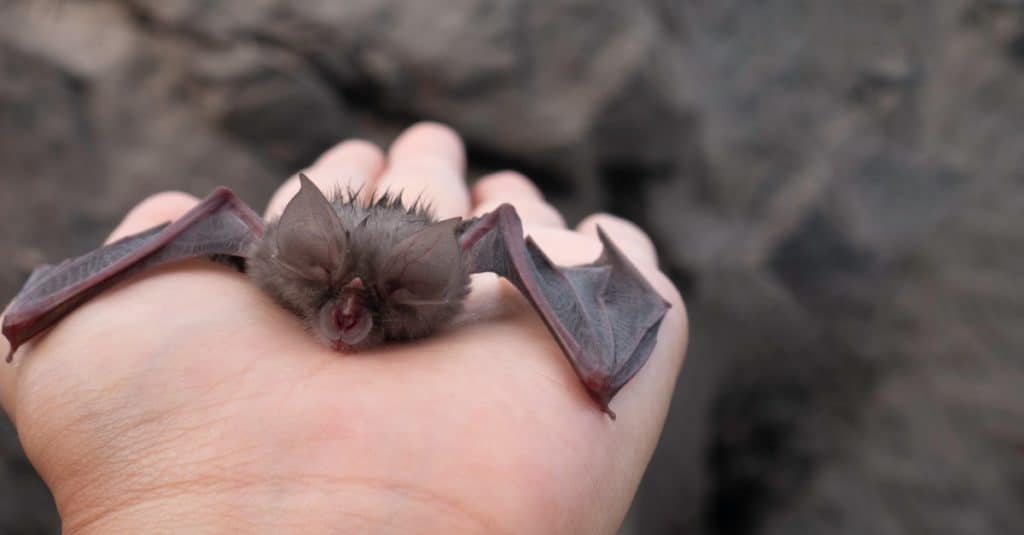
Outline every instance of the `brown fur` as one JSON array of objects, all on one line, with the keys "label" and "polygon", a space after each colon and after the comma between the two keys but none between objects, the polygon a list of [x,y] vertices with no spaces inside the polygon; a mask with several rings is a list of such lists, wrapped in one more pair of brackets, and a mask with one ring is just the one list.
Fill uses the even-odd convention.
[{"label": "brown fur", "polygon": [[404,281],[384,280],[389,255],[400,242],[436,222],[429,208],[418,202],[407,208],[399,195],[384,194],[365,203],[360,201],[356,192],[334,194],[330,205],[348,236],[341,265],[326,267],[330,276],[325,279],[306,275],[281,267],[278,244],[279,220],[269,223],[265,235],[248,261],[247,271],[256,284],[289,310],[301,318],[320,338],[328,339],[317,322],[322,307],[334,306],[342,288],[358,276],[365,288],[363,304],[373,317],[373,330],[360,347],[367,347],[387,340],[419,338],[431,334],[446,324],[461,310],[463,300],[469,290],[469,278],[461,258],[441,259],[446,272],[429,273],[430,277],[438,277],[443,281],[453,281],[439,302],[408,304],[399,304],[389,296],[396,285],[401,286]]}]

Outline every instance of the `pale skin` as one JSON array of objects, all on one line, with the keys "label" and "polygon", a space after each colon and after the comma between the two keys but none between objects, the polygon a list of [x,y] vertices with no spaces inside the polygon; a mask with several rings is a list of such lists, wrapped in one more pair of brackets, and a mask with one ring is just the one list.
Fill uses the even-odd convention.
[{"label": "pale skin", "polygon": [[[123,284],[81,307],[41,338],[19,350],[15,366],[0,366],[0,402],[15,424],[26,454],[54,494],[66,533],[615,533],[623,519],[659,436],[688,341],[685,308],[677,290],[659,270],[652,242],[632,223],[607,215],[593,215],[572,230],[526,178],[513,172],[495,173],[466,188],[463,142],[449,127],[423,122],[405,131],[386,152],[365,141],[347,140],[327,152],[305,171],[322,190],[362,186],[364,192],[387,188],[431,200],[440,218],[478,215],[506,201],[515,205],[529,233],[558,264],[591,262],[601,250],[594,229],[599,223],[671,305],[648,363],[610,404],[619,417],[614,422],[592,402],[540,320],[510,285],[490,275],[474,277],[468,320],[427,339],[344,356],[321,345],[241,274],[207,261],[184,262]],[[167,192],[150,197],[131,211],[110,237],[111,241],[181,215],[198,201],[187,194]],[[265,215],[275,217],[299,187],[294,176],[271,198]]]}]

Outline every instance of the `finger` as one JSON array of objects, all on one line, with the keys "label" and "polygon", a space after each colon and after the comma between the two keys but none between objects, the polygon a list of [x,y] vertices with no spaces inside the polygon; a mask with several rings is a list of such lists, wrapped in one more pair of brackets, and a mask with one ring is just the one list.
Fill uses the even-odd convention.
[{"label": "finger", "polygon": [[576,230],[586,235],[597,236],[597,227],[601,228],[617,247],[621,250],[635,263],[653,266],[657,266],[658,260],[656,249],[652,241],[645,232],[632,222],[609,214],[594,214],[587,217],[577,226]]},{"label": "finger", "polygon": [[686,354],[688,343],[688,317],[685,305],[678,291],[669,279],[653,268],[637,266],[651,285],[670,305],[658,329],[656,345],[645,364],[617,394],[610,404],[610,408],[618,415],[614,424],[612,444],[606,451],[608,463],[617,458],[621,462],[614,471],[612,480],[620,499],[614,502],[621,510],[611,517],[620,520],[625,517],[630,501],[635,494],[660,438]]},{"label": "finger", "polygon": [[[303,171],[320,190],[328,195],[336,191],[361,191],[361,195],[367,194],[371,184],[384,167],[384,159],[382,152],[376,145],[362,140],[348,140],[337,145],[320,156],[312,166]],[[268,204],[265,214],[268,219],[277,217],[299,189],[298,172],[285,182],[275,193]]]},{"label": "finger", "polygon": [[531,181],[521,174],[511,171],[504,171],[482,177],[473,187],[473,204],[472,215],[478,216],[494,210],[502,204],[507,203],[513,205],[526,227],[549,227],[564,228],[566,225],[563,217],[556,209],[545,201],[541,192]]},{"label": "finger", "polygon": [[[8,364],[0,362],[0,405],[9,418],[13,421],[15,412],[15,403],[17,388],[16,378],[17,376],[17,361],[13,364]],[[7,355],[10,347],[9,343],[5,337],[0,337],[0,354]],[[0,316],[0,321],[2,321],[2,316]]]},{"label": "finger", "polygon": [[439,219],[465,216],[469,210],[469,196],[464,176],[465,160],[464,147],[460,138],[452,129],[437,123],[423,122],[410,127],[397,138],[389,150],[387,167],[378,180],[375,189],[378,194],[385,192],[401,193],[403,200],[408,204],[419,198],[430,203]]},{"label": "finger", "polygon": [[[14,400],[16,396],[16,370],[15,365],[7,363],[0,362],[0,406],[13,422],[14,414]],[[11,347],[6,337],[0,335],[0,354],[7,356]],[[0,324],[2,324],[7,311],[6,306],[2,314],[0,314]]]},{"label": "finger", "polygon": [[[642,368],[616,395],[609,405],[618,418],[613,422],[587,428],[598,434],[594,441],[603,445],[594,463],[608,467],[605,480],[607,492],[619,498],[607,501],[612,507],[599,513],[607,525],[617,525],[622,519],[657,444],[685,355],[688,342],[688,320],[684,303],[673,283],[650,262],[634,262],[641,275],[670,306],[659,327],[656,345]],[[551,229],[541,229],[532,235],[542,250],[549,253],[555,264],[570,265],[593,261],[600,254],[601,246],[593,236]],[[638,230],[628,225],[605,225],[606,220],[598,218],[597,222],[615,244],[635,241]],[[581,412],[583,420],[592,421],[593,404],[585,404],[586,411]],[[638,255],[621,247],[626,254]]]},{"label": "finger", "polygon": [[176,220],[200,202],[196,197],[186,193],[174,191],[168,191],[155,194],[145,199],[133,208],[129,212],[107,239],[105,243],[110,243],[126,236],[140,232],[160,224]]},{"label": "finger", "polygon": [[[186,193],[169,191],[150,196],[131,209],[105,242],[108,243],[124,237],[179,218],[199,202],[197,198]],[[14,365],[0,365],[0,404],[13,419],[17,390],[17,380],[19,369],[16,360]],[[5,356],[9,346],[7,340],[0,341],[0,351]]]}]

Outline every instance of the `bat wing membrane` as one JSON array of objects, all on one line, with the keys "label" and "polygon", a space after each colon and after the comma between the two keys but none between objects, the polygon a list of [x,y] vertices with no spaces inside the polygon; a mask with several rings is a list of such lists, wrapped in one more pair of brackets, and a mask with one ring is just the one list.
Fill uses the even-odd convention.
[{"label": "bat wing membrane", "polygon": [[161,225],[116,241],[86,254],[55,265],[46,265],[36,269],[11,304],[5,316],[2,329],[10,344],[9,361],[19,346],[58,321],[88,299],[132,275],[166,263],[196,257],[220,255],[244,257],[255,239],[263,234],[264,224],[260,217],[226,188],[219,188],[176,222]]},{"label": "bat wing membrane", "polygon": [[655,346],[658,328],[669,306],[603,232],[598,230],[605,251],[594,263],[572,267],[557,267],[530,238],[524,239],[520,220],[513,207],[502,204],[498,209],[466,224],[459,242],[470,272],[494,272],[506,278],[518,288],[538,312],[557,341],[590,395],[610,414],[608,402],[641,368]]}]

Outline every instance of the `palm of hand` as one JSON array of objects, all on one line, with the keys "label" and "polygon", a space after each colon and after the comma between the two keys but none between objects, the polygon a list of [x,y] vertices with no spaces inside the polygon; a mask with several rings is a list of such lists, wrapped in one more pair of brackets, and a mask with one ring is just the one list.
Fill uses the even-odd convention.
[{"label": "palm of hand", "polygon": [[[113,290],[81,308],[31,348],[32,355],[19,365],[15,400],[7,403],[26,451],[52,489],[66,521],[88,525],[124,509],[189,512],[199,498],[204,509],[244,518],[253,525],[270,526],[291,510],[302,532],[313,525],[386,526],[399,531],[442,532],[457,528],[487,532],[602,532],[614,529],[622,519],[657,438],[684,340],[681,301],[669,282],[652,268],[639,266],[673,306],[649,367],[665,371],[641,374],[614,401],[622,418],[613,423],[592,403],[542,323],[508,284],[486,276],[477,278],[467,307],[471,315],[483,316],[416,343],[394,344],[354,355],[341,355],[319,345],[301,326],[237,273],[206,262],[178,265]],[[560,264],[591,261],[600,249],[595,239],[562,229],[539,229],[531,233]]]}]

